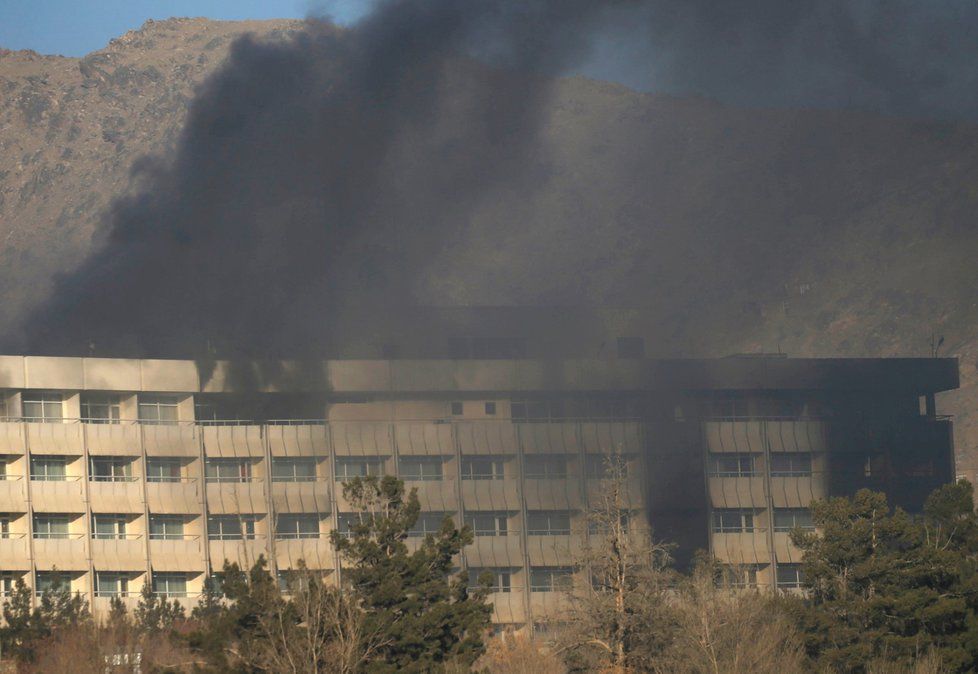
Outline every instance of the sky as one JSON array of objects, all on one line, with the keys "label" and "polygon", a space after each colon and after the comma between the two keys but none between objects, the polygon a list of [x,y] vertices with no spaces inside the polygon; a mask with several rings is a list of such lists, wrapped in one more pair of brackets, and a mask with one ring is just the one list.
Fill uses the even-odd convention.
[{"label": "sky", "polygon": [[338,23],[348,23],[364,13],[370,4],[369,0],[334,0],[327,2],[312,0],[0,0],[0,46],[9,49],[31,49],[44,54],[60,54],[66,56],[80,56],[105,47],[109,40],[139,27],[148,19],[164,19],[174,17],[203,17],[229,20],[287,18],[303,18],[313,13],[331,15]]}]

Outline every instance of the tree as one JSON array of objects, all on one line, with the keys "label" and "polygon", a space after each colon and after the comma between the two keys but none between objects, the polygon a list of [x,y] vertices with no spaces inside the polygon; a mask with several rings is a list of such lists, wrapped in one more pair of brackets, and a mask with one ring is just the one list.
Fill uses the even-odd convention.
[{"label": "tree", "polygon": [[136,626],[139,631],[145,633],[152,633],[172,629],[175,624],[185,618],[185,610],[176,600],[170,601],[164,596],[153,592],[151,585],[148,581],[143,586],[140,598],[134,611],[134,617]]},{"label": "tree", "polygon": [[863,672],[873,658],[884,658],[899,663],[908,663],[931,650],[953,671],[973,671],[978,663],[978,567],[976,563],[978,522],[974,514],[971,485],[965,482],[939,488],[927,500],[923,517],[913,518],[899,508],[891,512],[884,494],[861,490],[851,498],[839,497],[813,503],[814,532],[792,531],[791,539],[802,551],[808,600],[796,602],[794,610],[806,635],[806,648],[824,665],[846,672]]},{"label": "tree", "polygon": [[570,665],[577,669],[598,670],[616,673],[647,670],[672,637],[674,623],[668,598],[669,589],[676,577],[670,568],[672,546],[653,540],[652,532],[635,518],[629,492],[626,460],[619,453],[608,456],[601,490],[587,512],[588,537],[578,564],[591,582],[572,594],[573,609],[561,640]]},{"label": "tree", "polygon": [[415,489],[405,498],[403,483],[390,475],[380,479],[370,477],[354,479],[343,485],[344,498],[360,511],[358,520],[351,524],[348,536],[334,530],[330,538],[345,562],[344,578],[358,603],[366,613],[364,628],[368,633],[385,635],[387,639],[364,664],[367,672],[436,672],[450,663],[468,667],[484,652],[484,636],[488,630],[491,612],[485,600],[485,589],[469,594],[466,576],[452,573],[453,559],[474,537],[469,527],[457,529],[450,518],[445,518],[437,534],[427,536],[414,552],[409,551],[406,540],[421,511]]},{"label": "tree", "polygon": [[79,593],[72,593],[69,584],[55,572],[55,579],[52,587],[43,592],[37,606],[32,607],[34,591],[18,578],[10,599],[5,603],[2,611],[4,624],[0,631],[0,643],[4,655],[9,654],[22,663],[33,662],[36,657],[38,645],[56,633],[70,627],[90,625],[91,621],[87,603]]}]

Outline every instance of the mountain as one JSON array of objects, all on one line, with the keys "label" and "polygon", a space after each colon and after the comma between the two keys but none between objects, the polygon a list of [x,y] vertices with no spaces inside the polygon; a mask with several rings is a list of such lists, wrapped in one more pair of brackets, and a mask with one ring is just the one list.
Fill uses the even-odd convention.
[{"label": "mountain", "polygon": [[[600,304],[624,307],[622,331],[645,335],[650,355],[715,355],[751,351],[785,351],[792,355],[928,355],[941,336],[940,354],[961,357],[962,389],[939,400],[943,411],[954,414],[960,467],[978,469],[978,242],[978,126],[839,111],[744,109],[707,100],[637,93],[619,85],[570,77],[556,84],[539,153],[533,160],[541,189],[497,188],[431,255],[414,289],[420,301],[435,304]],[[297,21],[217,22],[201,19],[173,19],[148,23],[81,59],[0,50],[0,321],[12,326],[45,296],[56,273],[73,268],[97,245],[111,201],[140,182],[139,158],[172,150],[195,90],[226,57],[233,38],[246,32],[274,41],[302,28]]]}]

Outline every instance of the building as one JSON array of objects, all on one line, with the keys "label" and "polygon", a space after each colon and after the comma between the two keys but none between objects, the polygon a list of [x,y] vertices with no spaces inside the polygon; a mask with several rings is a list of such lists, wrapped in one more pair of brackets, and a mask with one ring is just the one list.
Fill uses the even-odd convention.
[{"label": "building", "polygon": [[248,564],[263,553],[281,578],[301,560],[313,568],[342,573],[327,534],[351,516],[340,482],[355,475],[393,473],[418,490],[424,512],[416,528],[418,537],[438,526],[445,513],[473,525],[477,537],[458,562],[474,575],[489,569],[495,576],[494,621],[522,626],[559,612],[581,543],[590,536],[583,515],[603,485],[605,455],[619,452],[627,460],[629,496],[635,508],[629,526],[653,526],[657,537],[678,543],[680,564],[701,547],[731,566],[737,583],[789,589],[799,583],[799,555],[787,539],[790,528],[809,525],[811,499],[868,487],[884,490],[906,509],[919,509],[927,492],[954,477],[951,421],[936,414],[935,393],[958,387],[956,359],[791,359],[779,356],[689,360],[642,359],[640,346],[625,340],[618,355],[599,359],[511,359],[504,349],[483,359],[385,359],[263,363],[0,355],[0,587],[7,592],[19,576],[43,592],[56,568],[99,612],[117,595],[134,604],[142,585],[192,604],[207,574],[228,559]]}]

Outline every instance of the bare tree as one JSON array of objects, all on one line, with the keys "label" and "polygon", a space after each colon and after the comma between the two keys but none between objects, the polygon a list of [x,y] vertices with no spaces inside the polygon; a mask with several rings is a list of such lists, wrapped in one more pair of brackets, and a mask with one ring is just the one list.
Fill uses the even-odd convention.
[{"label": "bare tree", "polygon": [[669,639],[671,624],[668,591],[674,577],[669,569],[672,546],[654,540],[651,530],[636,512],[637,496],[630,493],[626,457],[617,452],[606,457],[605,476],[599,492],[589,505],[586,521],[588,530],[579,565],[589,581],[576,589],[572,596],[573,609],[559,639],[563,642],[560,650],[571,658],[598,670],[619,673],[648,670],[657,654],[664,648]]}]

